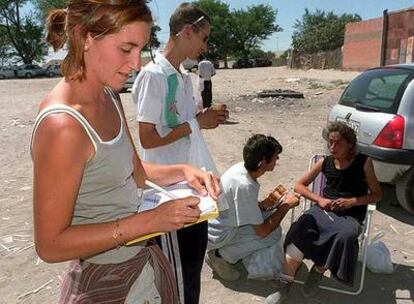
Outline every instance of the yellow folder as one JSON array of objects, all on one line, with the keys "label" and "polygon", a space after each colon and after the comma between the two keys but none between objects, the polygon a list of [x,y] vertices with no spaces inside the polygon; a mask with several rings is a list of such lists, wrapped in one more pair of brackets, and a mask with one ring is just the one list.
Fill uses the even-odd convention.
[{"label": "yellow folder", "polygon": [[[216,201],[209,196],[203,197],[198,194],[192,189],[185,182],[181,182],[164,188],[175,196],[179,198],[183,198],[190,195],[200,197],[200,203],[199,205],[202,213],[198,220],[193,223],[187,224],[183,227],[188,227],[207,220],[217,218],[219,213]],[[161,193],[154,190],[147,190],[143,195],[140,206],[138,208],[138,212],[150,210],[167,201],[171,200],[171,198],[166,197]],[[131,245],[159,235],[165,234],[167,232],[156,232],[146,235],[142,236],[129,242],[125,245]]]}]

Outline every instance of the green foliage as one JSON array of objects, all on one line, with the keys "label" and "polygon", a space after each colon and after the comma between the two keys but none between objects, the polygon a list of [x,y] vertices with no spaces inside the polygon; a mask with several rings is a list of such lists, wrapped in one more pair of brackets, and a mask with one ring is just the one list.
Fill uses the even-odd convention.
[{"label": "green foliage", "polygon": [[45,21],[48,14],[50,10],[55,9],[65,8],[67,5],[67,0],[32,0],[34,5],[39,13],[39,17],[43,23]]},{"label": "green foliage", "polygon": [[30,12],[23,16],[21,14],[21,8],[27,1],[11,0],[0,0],[0,30],[2,35],[1,39],[2,45],[0,52],[5,56],[2,60],[14,61],[18,60],[24,63],[29,64],[35,61],[40,61],[47,52],[47,49],[42,36],[43,31],[43,27],[37,23],[33,12]]},{"label": "green foliage", "polygon": [[232,49],[232,45],[229,39],[231,32],[230,22],[229,21],[231,17],[229,9],[229,5],[218,0],[200,0],[196,2],[198,6],[204,10],[209,16],[211,20],[211,32],[208,43],[209,47],[209,50],[205,56],[211,60],[215,60],[221,58],[226,58],[228,54],[230,54]]},{"label": "green foliage", "polygon": [[286,50],[282,53],[284,54],[282,54],[278,57],[285,60],[287,60],[290,55],[291,51],[291,49],[287,49],[289,50]]},{"label": "green foliage", "polygon": [[292,36],[292,44],[295,50],[307,53],[314,53],[320,51],[332,50],[342,46],[344,41],[345,27],[346,23],[360,21],[361,17],[356,14],[343,14],[340,16],[336,15],[332,12],[325,12],[317,9],[315,13],[311,13],[306,8],[301,20],[297,20],[294,26],[295,30]]},{"label": "green foliage", "polygon": [[1,27],[0,28],[0,66],[6,65],[7,63],[8,58],[10,58],[10,54],[9,56],[10,50],[9,42],[5,28]]},{"label": "green foliage", "polygon": [[264,4],[250,6],[245,9],[241,9],[230,12],[229,5],[218,0],[199,0],[195,2],[210,16],[212,29],[209,41],[209,51],[207,55],[210,59],[224,59],[226,65],[227,56],[244,57],[249,57],[252,50],[258,49],[262,41],[266,39],[273,33],[282,29],[276,24],[275,24],[277,13],[270,5],[262,5]]},{"label": "green foliage", "polygon": [[245,10],[241,9],[233,11],[231,21],[233,49],[234,55],[245,58],[248,58],[252,49],[257,48],[263,40],[267,39],[272,33],[283,30],[275,23],[277,14],[277,10],[275,10],[269,5],[259,4],[261,5],[250,6]]},{"label": "green foliage", "polygon": [[259,58],[268,58],[268,53],[260,49],[256,48],[255,48],[251,50],[250,54],[250,58],[254,59]]},{"label": "green foliage", "polygon": [[157,34],[161,29],[159,26],[154,24],[151,29],[150,41],[149,41],[148,45],[145,46],[144,51],[149,51],[150,48],[157,48],[160,46],[160,42],[158,39]]}]

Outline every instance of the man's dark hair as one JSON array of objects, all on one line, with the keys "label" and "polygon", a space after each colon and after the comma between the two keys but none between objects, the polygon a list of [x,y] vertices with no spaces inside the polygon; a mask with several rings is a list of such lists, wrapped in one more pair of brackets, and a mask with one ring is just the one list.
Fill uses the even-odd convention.
[{"label": "man's dark hair", "polygon": [[170,18],[169,24],[170,32],[170,36],[173,36],[177,34],[182,30],[185,25],[191,25],[196,33],[199,31],[199,27],[207,23],[210,25],[211,21],[208,15],[200,8],[196,4],[192,3],[181,3],[176,9]]},{"label": "man's dark hair", "polygon": [[243,149],[243,156],[244,164],[245,168],[249,171],[253,171],[257,170],[260,162],[264,159],[268,162],[271,161],[275,154],[280,154],[282,151],[282,146],[274,137],[270,136],[266,136],[262,134],[255,134],[249,138]]}]

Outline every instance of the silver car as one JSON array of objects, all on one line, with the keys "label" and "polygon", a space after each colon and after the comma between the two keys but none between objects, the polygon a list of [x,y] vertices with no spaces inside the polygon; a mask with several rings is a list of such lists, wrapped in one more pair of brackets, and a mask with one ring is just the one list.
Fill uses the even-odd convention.
[{"label": "silver car", "polygon": [[182,66],[188,71],[198,70],[198,61],[196,60],[191,59],[187,58],[182,62]]},{"label": "silver car", "polygon": [[[374,161],[375,171],[380,182],[395,184],[397,198],[401,206],[410,212],[414,213],[414,90],[414,64],[404,64],[370,69],[362,73],[349,83],[341,97],[338,104],[334,106],[329,114],[328,122],[343,121],[353,128],[357,134],[357,148],[363,153],[371,157]],[[324,128],[323,137],[327,140],[327,132]]]},{"label": "silver car", "polygon": [[52,64],[54,65],[49,65],[45,70],[46,76],[51,77],[61,77],[62,75],[61,68],[60,64]]},{"label": "silver car", "polygon": [[16,75],[15,70],[11,67],[0,67],[0,79],[14,78]]},{"label": "silver car", "polygon": [[44,76],[46,75],[46,71],[37,65],[33,64],[24,64],[17,69],[17,76],[20,77],[30,78],[35,77]]},{"label": "silver car", "polygon": [[134,71],[133,73],[132,71],[128,78],[123,87],[120,91],[122,94],[122,92],[126,92],[131,89],[139,73],[139,71]]}]

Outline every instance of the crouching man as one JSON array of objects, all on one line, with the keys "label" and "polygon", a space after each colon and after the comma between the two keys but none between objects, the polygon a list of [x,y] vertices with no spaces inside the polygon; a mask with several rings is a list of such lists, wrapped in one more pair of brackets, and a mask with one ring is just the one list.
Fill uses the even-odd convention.
[{"label": "crouching man", "polygon": [[208,232],[208,250],[206,262],[218,276],[227,281],[236,280],[240,277],[240,273],[230,265],[242,261],[248,273],[248,278],[255,279],[273,279],[279,277],[284,255],[280,223],[288,211],[299,204],[299,196],[295,194],[285,193],[279,198],[273,192],[264,200],[259,202],[258,198],[260,186],[257,179],[267,172],[273,171],[283,147],[273,137],[257,134],[249,138],[243,149],[243,161],[229,168],[221,177],[222,194],[220,198],[222,205],[228,205],[228,209],[221,212],[219,218],[209,221]]}]

